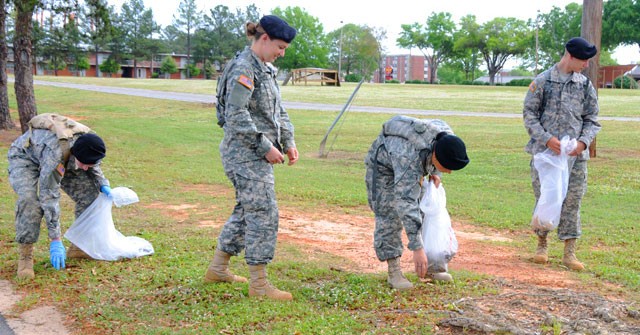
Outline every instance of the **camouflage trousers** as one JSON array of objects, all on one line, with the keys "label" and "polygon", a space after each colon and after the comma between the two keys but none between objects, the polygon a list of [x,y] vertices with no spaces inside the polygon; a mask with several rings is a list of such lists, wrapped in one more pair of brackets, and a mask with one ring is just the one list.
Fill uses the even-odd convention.
[{"label": "camouflage trousers", "polygon": [[237,255],[245,248],[245,262],[250,265],[258,265],[270,263],[274,257],[277,237],[279,215],[276,201],[274,184],[266,182],[249,179],[231,171],[225,173],[234,186],[236,195],[236,204],[230,217],[226,222],[218,239],[218,248],[231,255]]},{"label": "camouflage trousers", "polygon": [[[39,167],[28,159],[14,156],[9,160],[9,180],[11,185],[18,197],[15,208],[16,243],[25,244],[36,243],[39,238],[41,221],[45,214],[44,207],[39,198],[39,180],[48,176],[40,176]],[[71,198],[75,203],[75,216],[76,218],[99,196],[99,187],[94,179],[90,178],[86,171],[81,170],[67,171],[60,182],[61,187]],[[59,199],[55,199],[55,204],[48,204],[54,208],[48,212],[58,217],[51,218],[47,217],[48,238],[52,239],[61,237],[61,229],[59,221]]]},{"label": "camouflage trousers", "polygon": [[[581,228],[580,211],[582,199],[586,192],[587,186],[587,160],[576,160],[570,172],[567,194],[562,206],[560,219],[557,233],[560,240],[580,238],[581,234]],[[530,163],[531,173],[532,185],[536,201],[536,205],[540,197],[540,190],[541,186],[539,176],[537,171],[533,165],[533,159]],[[544,236],[548,232],[539,231],[535,231],[537,235]]]},{"label": "camouflage trousers", "polygon": [[404,248],[402,240],[403,225],[397,210],[395,192],[393,187],[394,183],[392,175],[380,173],[381,171],[373,173],[376,166],[367,164],[367,170],[365,178],[367,189],[369,205],[375,215],[374,244],[374,248],[377,258],[382,261],[399,257],[402,255]]}]

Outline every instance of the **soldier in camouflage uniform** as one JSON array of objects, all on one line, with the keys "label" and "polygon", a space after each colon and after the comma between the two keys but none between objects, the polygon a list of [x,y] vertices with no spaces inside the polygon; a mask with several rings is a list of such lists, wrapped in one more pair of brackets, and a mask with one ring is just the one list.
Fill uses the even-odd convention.
[{"label": "soldier in camouflage uniform", "polygon": [[237,255],[244,249],[246,262],[249,266],[250,273],[249,296],[265,296],[277,300],[292,300],[292,295],[288,292],[278,290],[269,283],[266,277],[266,266],[274,257],[278,227],[278,211],[275,194],[273,165],[283,163],[286,155],[291,166],[299,159],[294,139],[294,128],[285,109],[281,105],[281,99],[275,69],[270,63],[283,56],[297,31],[277,16],[269,15],[263,17],[258,24],[250,22],[246,24],[247,36],[253,39],[252,44],[237,55],[226,67],[218,82],[217,95],[217,108],[218,124],[224,128],[224,138],[219,146],[224,170],[236,190],[236,205],[232,214],[225,224],[219,237],[214,257],[205,274],[205,282],[247,282],[246,278],[232,274],[228,268],[230,257]]},{"label": "soldier in camouflage uniform", "polygon": [[[523,116],[525,126],[531,138],[525,149],[532,157],[530,165],[532,184],[536,201],[540,198],[540,182],[538,173],[533,164],[533,156],[547,148],[560,155],[560,138],[567,136],[577,140],[578,147],[568,155],[576,157],[575,163],[570,168],[570,173],[567,194],[562,206],[557,237],[565,243],[563,262],[568,268],[579,271],[585,267],[575,256],[576,240],[581,236],[580,205],[587,188],[587,162],[590,153],[587,149],[601,128],[597,118],[599,110],[596,92],[590,80],[580,72],[588,66],[589,59],[597,53],[596,47],[582,38],[573,38],[566,43],[565,52],[560,62],[536,77],[529,87],[524,103]],[[547,247],[547,231],[535,231],[538,238],[538,246],[533,260],[537,263],[544,263],[548,262]]]},{"label": "soldier in camouflage uniform", "polygon": [[365,159],[368,202],[375,215],[374,249],[379,260],[388,262],[388,277],[387,281],[392,288],[402,290],[414,287],[402,273],[399,260],[403,252],[403,246],[401,238],[403,226],[408,238],[408,248],[412,251],[416,274],[422,278],[428,276],[435,280],[452,281],[451,276],[447,272],[431,273],[428,268],[421,235],[422,218],[419,203],[421,195],[421,184],[425,176],[434,181],[437,188],[440,184],[441,174],[464,168],[469,162],[464,143],[461,139],[454,135],[450,127],[443,120],[421,120],[404,116],[396,116],[384,123],[382,131],[371,146]]},{"label": "soldier in camouflage uniform", "polygon": [[[103,141],[87,127],[68,118],[54,114],[40,114],[29,121],[30,129],[13,142],[8,152],[8,170],[9,180],[18,197],[15,216],[16,240],[19,245],[20,258],[18,264],[18,277],[33,278],[33,245],[39,238],[41,220],[44,216],[47,225],[50,242],[50,255],[52,266],[58,270],[65,267],[66,251],[61,241],[60,214],[59,200],[61,187],[75,203],[75,216],[78,217],[95,199],[100,191],[110,194],[109,181],[105,178],[100,168],[100,160],[105,157],[106,149]],[[75,251],[70,248],[68,257],[84,257],[82,252],[76,247]]]}]

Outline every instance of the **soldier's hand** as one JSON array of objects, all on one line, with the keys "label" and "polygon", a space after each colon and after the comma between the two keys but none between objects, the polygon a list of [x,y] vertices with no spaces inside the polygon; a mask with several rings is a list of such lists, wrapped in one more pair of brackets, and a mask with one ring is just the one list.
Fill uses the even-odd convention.
[{"label": "soldier's hand", "polygon": [[437,188],[439,187],[441,183],[441,180],[440,176],[435,175],[431,175],[429,178],[429,180],[433,182],[435,187]]},{"label": "soldier's hand", "polygon": [[546,143],[546,146],[554,152],[559,155],[561,152],[561,143],[558,139],[558,138],[554,136]]},{"label": "soldier's hand", "polygon": [[66,251],[61,241],[62,240],[53,240],[50,244],[50,260],[53,267],[57,270],[59,270],[65,267]]},{"label": "soldier's hand", "polygon": [[427,266],[428,264],[426,255],[423,248],[421,248],[414,251],[413,252],[413,259],[415,267],[415,271],[417,275],[421,278],[425,278],[427,274]]},{"label": "soldier's hand", "polygon": [[296,148],[294,146],[293,148],[289,148],[287,151],[287,154],[289,161],[288,165],[290,166],[296,163],[299,157],[299,154]]},{"label": "soldier's hand", "polygon": [[575,149],[567,155],[572,156],[577,156],[581,154],[586,148],[586,144],[580,141],[577,141],[577,144],[576,149]]},{"label": "soldier's hand", "polygon": [[279,164],[284,162],[284,155],[274,146],[272,146],[265,156],[265,157],[269,163],[274,164]]}]

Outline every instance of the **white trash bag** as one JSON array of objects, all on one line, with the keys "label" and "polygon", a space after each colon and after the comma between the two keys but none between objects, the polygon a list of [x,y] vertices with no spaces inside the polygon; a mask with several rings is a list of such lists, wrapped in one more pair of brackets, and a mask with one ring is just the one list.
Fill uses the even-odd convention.
[{"label": "white trash bag", "polygon": [[420,202],[420,208],[423,214],[423,221],[421,231],[424,249],[428,262],[428,273],[447,272],[447,263],[456,255],[458,248],[458,244],[451,222],[450,216],[446,208],[446,193],[442,184],[437,189],[434,182],[430,181],[422,185],[424,194]]},{"label": "white trash bag", "polygon": [[540,195],[534,211],[531,223],[533,230],[550,231],[555,229],[559,224],[562,206],[567,193],[570,167],[576,159],[567,155],[577,147],[577,139],[570,139],[565,135],[561,140],[561,151],[560,156],[549,149],[535,155],[533,159],[533,165],[538,172],[540,183]]},{"label": "white trash bag", "polygon": [[153,254],[154,250],[150,242],[144,239],[133,236],[126,237],[115,229],[111,211],[113,203],[118,207],[134,203],[139,200],[136,193],[127,187],[118,187],[111,190],[111,197],[101,193],[94,201],[75,221],[63,236],[94,259],[100,260],[113,261],[125,258],[134,258]]}]

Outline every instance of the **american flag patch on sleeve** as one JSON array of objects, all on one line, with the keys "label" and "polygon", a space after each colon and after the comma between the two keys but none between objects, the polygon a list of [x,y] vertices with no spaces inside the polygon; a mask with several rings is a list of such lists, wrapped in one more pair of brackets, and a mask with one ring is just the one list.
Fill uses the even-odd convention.
[{"label": "american flag patch on sleeve", "polygon": [[252,88],[253,90],[253,82],[250,78],[243,74],[238,78],[238,82],[242,85],[251,90]]}]

